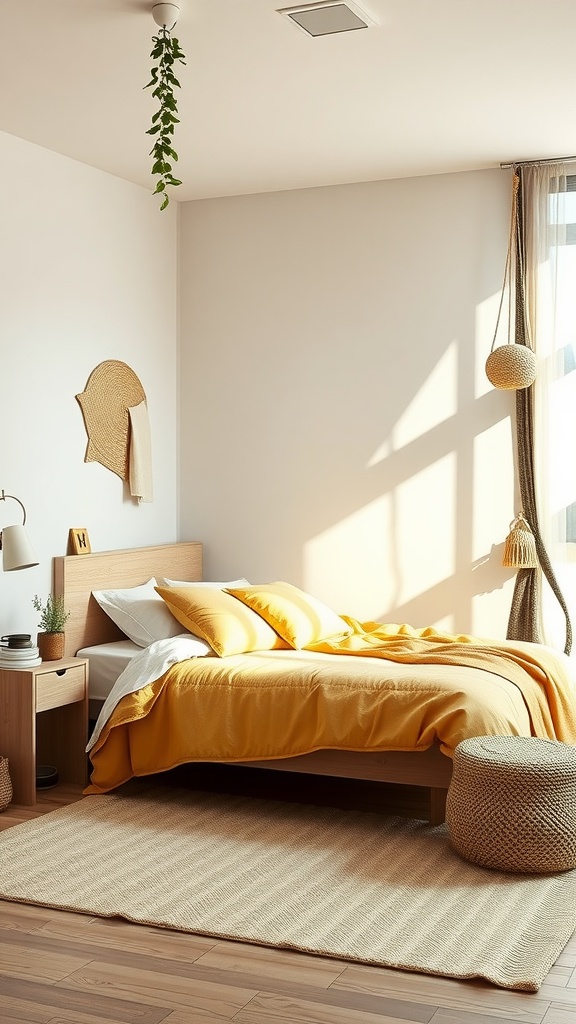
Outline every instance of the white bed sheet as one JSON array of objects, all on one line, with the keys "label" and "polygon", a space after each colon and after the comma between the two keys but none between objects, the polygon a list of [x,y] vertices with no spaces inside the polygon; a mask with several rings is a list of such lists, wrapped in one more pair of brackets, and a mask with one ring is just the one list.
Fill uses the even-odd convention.
[{"label": "white bed sheet", "polygon": [[141,652],[142,648],[131,640],[125,639],[102,644],[86,647],[77,652],[79,657],[85,657],[89,659],[89,699],[105,701],[113,687],[116,681],[135,655]]},{"label": "white bed sheet", "polygon": [[137,647],[137,657],[129,658],[126,667],[119,677],[103,704],[86,749],[89,752],[99,736],[104,725],[123,696],[136,691],[162,676],[170,667],[178,662],[191,658],[211,656],[215,656],[213,651],[207,643],[187,632],[179,636],[167,638],[156,642],[145,648]]}]

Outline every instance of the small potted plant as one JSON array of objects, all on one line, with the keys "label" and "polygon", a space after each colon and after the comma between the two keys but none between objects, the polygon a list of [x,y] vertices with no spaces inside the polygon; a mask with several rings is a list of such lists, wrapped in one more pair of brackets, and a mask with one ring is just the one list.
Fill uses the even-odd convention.
[{"label": "small potted plant", "polygon": [[63,597],[54,597],[50,594],[44,604],[37,595],[33,599],[33,605],[36,611],[40,613],[38,625],[41,630],[38,634],[37,639],[39,654],[43,661],[52,661],[61,659],[64,655],[65,634],[64,627],[71,613],[65,610]]}]

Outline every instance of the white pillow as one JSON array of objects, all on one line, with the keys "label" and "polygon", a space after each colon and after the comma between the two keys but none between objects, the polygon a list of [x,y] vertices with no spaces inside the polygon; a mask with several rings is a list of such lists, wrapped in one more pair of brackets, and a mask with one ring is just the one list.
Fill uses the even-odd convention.
[{"label": "white pillow", "polygon": [[153,578],[143,585],[125,589],[92,591],[93,596],[100,606],[127,637],[140,647],[147,647],[153,642],[182,634],[184,630],[182,626],[170,612],[162,599],[155,591],[157,580]]},{"label": "white pillow", "polygon": [[158,585],[166,587],[181,587],[185,586],[208,587],[215,589],[223,589],[237,587],[249,586],[248,581],[244,578],[228,582],[218,582],[204,581],[200,582],[194,581],[177,581],[165,578],[158,578]]}]

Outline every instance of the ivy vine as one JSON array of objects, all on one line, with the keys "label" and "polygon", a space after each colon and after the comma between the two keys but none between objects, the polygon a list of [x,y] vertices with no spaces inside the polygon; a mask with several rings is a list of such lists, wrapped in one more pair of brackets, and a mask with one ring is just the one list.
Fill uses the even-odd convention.
[{"label": "ivy vine", "polygon": [[158,101],[158,109],[152,117],[152,125],[146,134],[156,137],[150,154],[153,158],[151,173],[159,177],[154,192],[162,196],[160,210],[164,210],[169,204],[168,186],[178,186],[182,182],[172,174],[172,161],[177,162],[178,156],[173,144],[175,125],[180,122],[177,113],[177,103],[174,93],[174,88],[180,88],[180,84],[174,73],[174,65],[178,63],[185,64],[185,56],[181,49],[177,38],[171,36],[170,30],[164,25],[157,36],[153,36],[153,48],[149,56],[156,62],[151,69],[151,79],[144,88],[153,88],[152,94]]}]

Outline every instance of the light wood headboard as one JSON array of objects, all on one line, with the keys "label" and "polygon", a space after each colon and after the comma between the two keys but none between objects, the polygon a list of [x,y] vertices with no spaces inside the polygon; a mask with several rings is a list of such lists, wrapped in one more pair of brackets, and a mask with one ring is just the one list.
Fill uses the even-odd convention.
[{"label": "light wood headboard", "polygon": [[92,590],[125,588],[141,585],[154,576],[193,581],[202,581],[202,545],[198,542],[182,542],[173,544],[123,550],[57,557],[53,561],[53,588],[55,596],[63,596],[66,609],[71,613],[66,625],[65,656],[73,656],[80,649],[86,646],[110,642],[124,636],[92,597]]}]

